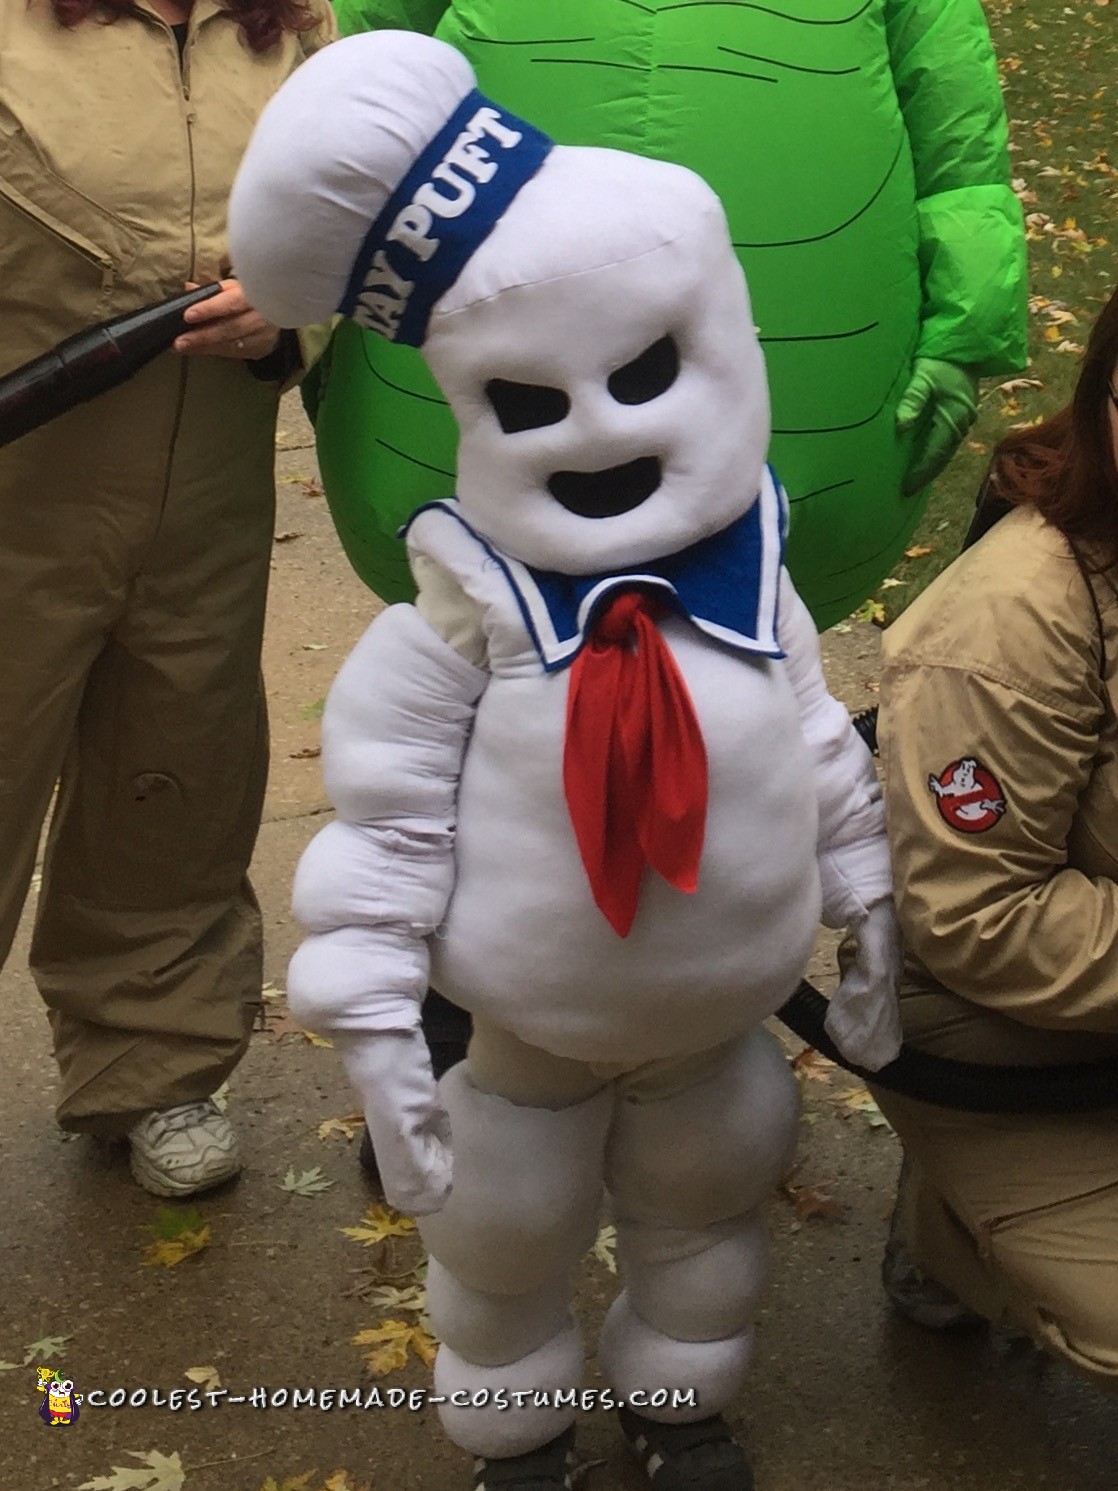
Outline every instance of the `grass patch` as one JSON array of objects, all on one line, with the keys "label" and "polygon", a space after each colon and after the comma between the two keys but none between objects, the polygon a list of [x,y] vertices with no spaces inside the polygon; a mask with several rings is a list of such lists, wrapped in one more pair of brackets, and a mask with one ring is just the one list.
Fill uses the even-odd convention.
[{"label": "grass patch", "polygon": [[1011,428],[1049,416],[1068,402],[1078,372],[1079,354],[1095,318],[1118,280],[1114,241],[1118,233],[1118,164],[1114,125],[1118,91],[1118,0],[986,0],[985,7],[1000,66],[1010,126],[1013,184],[1027,214],[1030,273],[1030,364],[1021,376],[1038,386],[1014,387],[1012,378],[984,382],[978,422],[937,484],[909,548],[930,551],[902,561],[878,596],[890,621],[956,556],[972,515],[976,495],[995,443]]}]

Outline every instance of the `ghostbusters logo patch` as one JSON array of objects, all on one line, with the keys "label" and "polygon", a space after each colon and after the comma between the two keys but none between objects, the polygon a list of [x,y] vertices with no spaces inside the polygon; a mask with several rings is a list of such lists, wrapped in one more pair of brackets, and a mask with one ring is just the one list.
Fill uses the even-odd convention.
[{"label": "ghostbusters logo patch", "polygon": [[959,832],[970,834],[981,833],[993,827],[1004,814],[1007,806],[1005,796],[997,779],[973,757],[964,757],[949,764],[939,776],[929,775],[928,787],[935,797],[940,815],[949,826]]}]

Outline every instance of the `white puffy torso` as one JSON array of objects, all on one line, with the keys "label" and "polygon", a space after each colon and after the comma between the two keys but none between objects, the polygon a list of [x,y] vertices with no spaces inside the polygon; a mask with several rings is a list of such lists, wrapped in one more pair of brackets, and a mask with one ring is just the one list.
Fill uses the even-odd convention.
[{"label": "white puffy torso", "polygon": [[690,692],[707,748],[709,771],[708,815],[697,892],[685,895],[646,869],[635,921],[627,938],[619,938],[592,899],[563,793],[562,770],[569,670],[545,673],[500,567],[451,518],[435,510],[418,518],[409,543],[448,569],[482,609],[492,678],[480,701],[459,784],[455,887],[443,925],[430,941],[432,983],[448,997],[502,1025],[533,1046],[582,1060],[632,1063],[706,1048],[756,1024],[782,1004],[803,974],[820,918],[816,792],[796,699],[781,662],[732,652],[681,618],[667,618],[660,627]]}]

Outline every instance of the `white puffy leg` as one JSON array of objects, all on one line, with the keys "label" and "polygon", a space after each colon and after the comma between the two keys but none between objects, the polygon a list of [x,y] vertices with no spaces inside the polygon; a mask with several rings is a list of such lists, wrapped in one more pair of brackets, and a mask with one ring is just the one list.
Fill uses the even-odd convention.
[{"label": "white puffy leg", "polygon": [[[799,1111],[799,1092],[778,1044],[762,1030],[747,1034],[710,1078],[662,1101],[620,1103],[607,1153],[607,1181],[616,1206],[619,1252],[627,1286],[608,1314],[598,1354],[603,1370],[619,1397],[668,1389],[668,1402],[632,1405],[648,1417],[663,1421],[704,1418],[731,1405],[743,1386],[752,1352],[752,1322],[768,1273],[768,1237],[759,1207],[786,1172],[794,1152]],[[695,1406],[674,1407],[670,1394],[695,1389]]]},{"label": "white puffy leg", "polygon": [[636,1313],[671,1338],[689,1341],[717,1341],[748,1330],[768,1279],[770,1252],[768,1230],[760,1211],[702,1229],[681,1229],[644,1223],[618,1222],[618,1256],[631,1304]]},{"label": "white puffy leg", "polygon": [[[635,1313],[626,1290],[615,1300],[606,1316],[597,1352],[602,1370],[618,1398],[628,1400],[637,1413],[659,1422],[693,1422],[720,1412],[733,1404],[746,1379],[753,1349],[753,1334],[751,1328],[722,1340],[694,1342],[677,1339],[657,1330]],[[666,1401],[661,1403],[657,1395],[666,1393]]]},{"label": "white puffy leg", "polygon": [[761,1028],[744,1035],[712,1075],[669,1098],[656,1101],[619,1103],[607,1151],[606,1182],[621,1215],[628,1219],[680,1227],[702,1227],[752,1212],[767,1199],[787,1173],[794,1155],[800,1108],[798,1088],[777,1041]]},{"label": "white puffy leg", "polygon": [[612,1093],[606,1088],[587,1101],[559,1110],[523,1107],[476,1089],[468,1078],[468,1061],[451,1068],[439,1085],[450,1123],[454,1156],[453,1189],[443,1209],[418,1221],[426,1251],[461,1282],[486,1294],[524,1294],[566,1275],[593,1241],[602,1204],[605,1141],[612,1111]]},{"label": "white puffy leg", "polygon": [[[419,1221],[422,1238],[430,1254],[429,1299],[434,1329],[443,1341],[434,1370],[438,1393],[464,1393],[472,1404],[485,1393],[578,1388],[582,1381],[583,1351],[569,1312],[570,1273],[593,1239],[600,1215],[606,1135],[612,1111],[612,1094],[606,1090],[570,1108],[555,1110],[523,1107],[475,1089],[468,1078],[468,1062],[451,1069],[439,1085],[450,1119],[454,1156],[454,1186],[444,1209]],[[492,1401],[486,1407],[443,1405],[439,1412],[449,1438],[471,1453],[499,1458],[524,1453],[547,1442],[571,1423],[574,1412],[537,1406],[503,1407]]]},{"label": "white puffy leg", "polygon": [[427,1270],[427,1306],[438,1339],[451,1345],[462,1358],[483,1367],[502,1366],[531,1354],[544,1342],[568,1328],[570,1321],[570,1286],[565,1273],[535,1289],[516,1294],[479,1291],[463,1283],[432,1257]]},{"label": "white puffy leg", "polygon": [[448,1400],[438,1407],[442,1426],[451,1440],[470,1454],[500,1459],[530,1452],[564,1431],[575,1419],[574,1406],[555,1407],[532,1404],[530,1396],[524,1407],[517,1406],[514,1395],[545,1390],[552,1405],[558,1390],[578,1389],[582,1380],[584,1357],[581,1335],[569,1317],[567,1327],[524,1358],[498,1367],[484,1367],[461,1357],[444,1343],[437,1354],[434,1377],[435,1392]]}]

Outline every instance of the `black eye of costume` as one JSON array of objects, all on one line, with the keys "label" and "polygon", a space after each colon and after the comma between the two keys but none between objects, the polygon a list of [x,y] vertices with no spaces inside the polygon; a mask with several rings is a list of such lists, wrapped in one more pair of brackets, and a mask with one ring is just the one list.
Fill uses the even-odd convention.
[{"label": "black eye of costume", "polygon": [[570,411],[570,399],[561,389],[500,379],[491,379],[486,385],[486,394],[504,432],[511,433],[548,426],[561,422]]},{"label": "black eye of costume", "polygon": [[609,377],[607,386],[612,397],[621,404],[636,405],[651,401],[667,391],[675,381],[679,370],[679,352],[673,337],[665,336],[649,347],[635,359],[617,370]]}]

